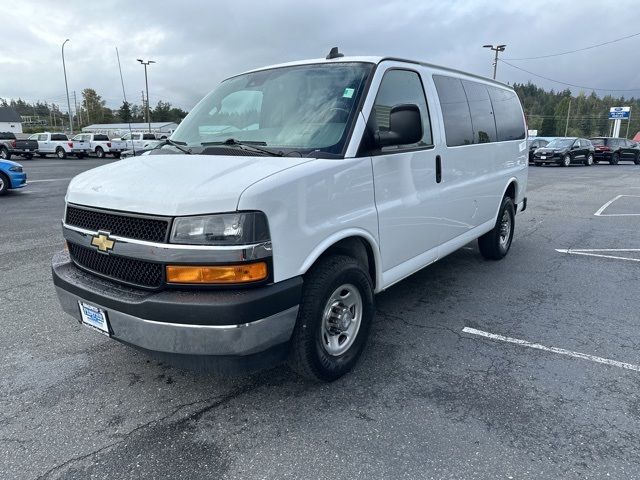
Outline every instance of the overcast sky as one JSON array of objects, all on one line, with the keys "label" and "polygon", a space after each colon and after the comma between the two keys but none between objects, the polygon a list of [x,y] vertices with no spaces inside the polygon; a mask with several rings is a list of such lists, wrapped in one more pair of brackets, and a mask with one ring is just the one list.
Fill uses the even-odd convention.
[{"label": "overcast sky", "polygon": [[[492,52],[480,47],[484,44],[508,44],[504,59],[544,55],[584,47],[640,32],[640,11],[637,0],[525,1],[342,0],[192,1],[64,1],[54,7],[50,1],[21,0],[2,10],[2,39],[0,43],[0,97],[66,103],[60,46],[69,37],[65,52],[70,91],[92,87],[114,108],[123,102],[115,50],[118,46],[128,98],[139,104],[144,86],[144,70],[136,61],[138,57],[158,62],[148,68],[151,106],[161,100],[188,109],[227,76],[256,67],[293,60],[322,57],[336,44],[347,55],[393,55],[432,62],[487,76],[491,75]],[[546,59],[511,62],[526,70],[569,83],[608,89],[639,89],[634,92],[610,92],[616,95],[640,96],[640,35],[620,42],[583,52]],[[546,88],[561,89],[565,87],[499,63],[497,79],[510,83],[530,80]]]}]

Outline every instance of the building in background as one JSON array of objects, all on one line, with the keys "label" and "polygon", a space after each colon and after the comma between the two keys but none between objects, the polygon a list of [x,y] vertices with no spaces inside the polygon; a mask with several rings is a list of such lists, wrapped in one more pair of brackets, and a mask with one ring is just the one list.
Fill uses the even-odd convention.
[{"label": "building in background", "polygon": [[[106,134],[111,138],[120,136],[130,131],[135,132],[149,132],[149,123],[118,123],[116,124],[95,124],[82,128],[83,133],[99,133]],[[178,124],[173,122],[153,122],[150,124],[151,128],[151,133],[155,134],[157,138],[168,138],[173,132],[177,128]]]},{"label": "building in background", "polygon": [[22,121],[21,117],[16,110],[10,107],[0,107],[0,132],[22,133]]}]

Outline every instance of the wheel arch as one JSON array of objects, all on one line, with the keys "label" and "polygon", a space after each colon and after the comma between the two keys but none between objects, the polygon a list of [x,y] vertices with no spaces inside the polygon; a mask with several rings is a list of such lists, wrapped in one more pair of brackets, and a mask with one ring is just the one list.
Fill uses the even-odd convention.
[{"label": "wheel arch", "polygon": [[348,229],[331,235],[315,246],[303,264],[299,273],[303,275],[320,259],[326,256],[334,253],[345,254],[353,257],[365,263],[371,278],[375,292],[381,283],[381,268],[380,251],[376,239],[367,231],[360,229]]}]

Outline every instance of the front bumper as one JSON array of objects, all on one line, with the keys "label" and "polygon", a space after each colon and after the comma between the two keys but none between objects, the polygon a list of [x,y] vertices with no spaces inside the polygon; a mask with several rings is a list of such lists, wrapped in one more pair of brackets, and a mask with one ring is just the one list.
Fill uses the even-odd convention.
[{"label": "front bumper", "polygon": [[17,189],[26,186],[27,182],[27,176],[25,172],[8,172],[10,182],[10,186],[9,188],[13,189]]},{"label": "front bumper", "polygon": [[551,155],[546,155],[544,159],[538,156],[538,157],[534,156],[533,162],[537,164],[538,163],[553,164],[557,164],[561,163],[562,157],[561,155],[553,154],[549,154]]},{"label": "front bumper", "polygon": [[73,265],[67,252],[60,252],[54,256],[52,263],[53,279],[60,302],[64,311],[80,321],[79,301],[87,302],[106,311],[112,338],[122,342],[148,351],[190,356],[209,356],[242,357],[257,354],[287,343],[291,336],[296,320],[302,288],[302,279],[298,277],[274,284],[251,289],[235,290],[166,290],[158,292],[150,292],[126,287],[84,272]]}]

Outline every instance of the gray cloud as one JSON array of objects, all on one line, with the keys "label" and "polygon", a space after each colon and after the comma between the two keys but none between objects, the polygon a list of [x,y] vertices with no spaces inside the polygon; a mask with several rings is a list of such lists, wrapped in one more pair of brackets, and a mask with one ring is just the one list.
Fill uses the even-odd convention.
[{"label": "gray cloud", "polygon": [[[331,46],[338,45],[347,54],[393,55],[428,61],[484,75],[491,74],[491,52],[480,47],[486,43],[507,43],[505,58],[540,55],[578,48],[640,31],[640,15],[633,0],[622,0],[606,6],[595,0],[576,2],[543,0],[535,2],[462,0],[446,2],[391,0],[383,2],[358,0],[313,2],[276,1],[152,1],[148,2],[112,1],[93,2],[69,1],[54,7],[47,1],[21,1],[3,12],[3,38],[0,53],[0,97],[65,103],[60,47],[65,38],[71,39],[65,48],[70,88],[79,94],[83,87],[95,88],[113,108],[121,103],[122,97],[114,47],[119,48],[128,96],[138,103],[144,86],[144,71],[135,58],[145,58],[157,61],[149,70],[151,104],[164,100],[188,109],[226,76],[256,67],[299,59],[323,57]],[[555,58],[513,63],[544,76],[577,84],[602,88],[639,89],[625,96],[640,96],[640,73],[636,60],[640,36],[605,47]],[[546,88],[564,89],[564,87],[500,64],[497,79],[511,83],[531,80]]]}]

